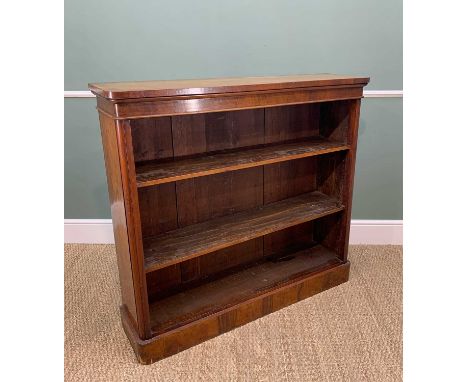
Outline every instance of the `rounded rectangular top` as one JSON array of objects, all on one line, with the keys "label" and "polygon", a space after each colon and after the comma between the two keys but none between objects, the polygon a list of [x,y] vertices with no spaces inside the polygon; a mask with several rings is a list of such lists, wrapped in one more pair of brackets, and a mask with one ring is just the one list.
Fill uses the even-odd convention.
[{"label": "rounded rectangular top", "polygon": [[369,77],[362,77],[328,74],[314,74],[312,75],[291,75],[285,76],[251,77],[215,78],[207,79],[169,80],[126,82],[121,82],[99,83],[89,84],[89,89],[95,94],[102,97],[115,100],[175,96],[184,96],[225,93],[275,90],[329,86],[335,86],[358,85],[365,86],[369,81]]}]

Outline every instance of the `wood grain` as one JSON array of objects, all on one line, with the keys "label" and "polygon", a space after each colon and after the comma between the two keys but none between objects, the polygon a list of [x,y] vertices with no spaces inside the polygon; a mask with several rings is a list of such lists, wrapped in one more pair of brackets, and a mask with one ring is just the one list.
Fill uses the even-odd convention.
[{"label": "wood grain", "polygon": [[246,109],[248,110],[176,116],[172,117],[172,125],[174,140],[174,156],[186,156],[203,153],[219,151],[263,144],[264,142],[264,111],[261,109]]},{"label": "wood grain", "polygon": [[362,85],[345,85],[341,86],[330,86],[264,91],[251,91],[239,93],[231,93],[211,94],[199,96],[189,96],[127,99],[119,100],[110,100],[97,96],[98,109],[115,119],[137,119],[180,115],[230,111],[301,104],[354,99],[360,99],[363,95]]},{"label": "wood grain", "polygon": [[263,238],[261,237],[241,243],[216,251],[192,259],[150,272],[146,274],[147,278],[148,291],[150,302],[178,293],[218,278],[224,275],[235,272],[241,268],[260,260],[264,257],[263,250]]},{"label": "wood grain", "polygon": [[178,220],[180,228],[228,215],[255,208],[263,204],[263,183],[262,185],[263,173],[262,168],[256,167],[238,171],[218,174],[207,177],[202,177],[184,180],[176,182],[178,210]]},{"label": "wood grain", "polygon": [[265,143],[270,143],[281,142],[319,136],[319,122],[320,104],[315,103],[265,108]]},{"label": "wood grain", "polygon": [[137,305],[134,287],[134,277],[131,262],[132,258],[130,252],[124,196],[120,171],[120,164],[115,121],[105,115],[99,114],[100,121],[102,142],[106,170],[108,190],[110,203],[114,234],[121,292],[122,304],[128,309],[128,313],[136,326],[138,319],[136,304]]},{"label": "wood grain", "polygon": [[201,79],[124,82],[102,83],[88,84],[89,88],[94,94],[111,99],[142,98],[168,96],[193,95],[249,91],[273,90],[319,86],[367,84],[369,81],[369,77],[360,77],[329,74],[316,74],[312,75],[277,76],[263,77],[242,77]]},{"label": "wood grain", "polygon": [[[175,223],[172,229],[179,228],[242,211],[248,210],[262,205],[263,201],[262,174],[262,167],[257,167],[239,171],[223,173],[210,176],[184,180],[174,183],[168,183],[152,187],[141,188],[140,191],[157,189],[161,187],[176,187],[177,204],[170,193],[166,193],[164,199],[157,198],[162,194],[151,192],[152,197],[147,198],[151,204],[145,204],[146,214],[155,217],[151,225],[152,229],[166,228]],[[159,269],[156,275],[148,274],[147,278],[149,282],[148,291],[152,298],[183,287],[187,284],[210,275],[233,267],[244,261],[248,262],[250,258],[257,259],[262,248],[259,244],[245,243],[244,245],[233,246],[207,255],[200,258],[194,258],[170,267]],[[167,229],[154,233],[156,234],[167,231]],[[173,214],[177,206],[177,216]],[[158,277],[161,281],[161,285],[158,285]]]},{"label": "wood grain", "polygon": [[264,204],[275,202],[309,192],[316,190],[316,173],[317,169],[315,157],[305,157],[297,160],[278,163],[270,165],[264,167]]},{"label": "wood grain", "polygon": [[95,93],[100,117],[122,294],[122,324],[140,362],[149,363],[171,355],[300,300],[346,281],[349,275],[347,257],[360,104],[364,87],[370,78],[330,75],[301,75],[297,76],[93,84],[89,88]]},{"label": "wood grain", "polygon": [[131,129],[129,121],[125,121],[117,120],[115,125],[117,136],[117,143],[119,150],[119,156],[120,172],[124,194],[125,208],[127,223],[128,242],[130,251],[131,263],[133,276],[138,321],[137,321],[139,333],[142,338],[150,338],[151,332],[148,324],[149,320],[148,300],[146,282],[146,277],[144,269],[144,261],[142,237],[142,231],[139,206],[138,191],[136,184],[136,180]]},{"label": "wood grain", "polygon": [[141,224],[142,234],[143,238],[157,235],[178,228],[177,220],[178,218],[176,196],[176,188],[174,183],[138,189],[138,194]]},{"label": "wood grain", "polygon": [[353,101],[346,100],[338,102],[325,102],[320,104],[320,124],[319,131],[321,136],[328,139],[345,143],[347,143],[348,134],[350,103]]},{"label": "wood grain", "polygon": [[347,152],[344,167],[344,178],[342,181],[342,194],[341,199],[346,206],[340,226],[338,230],[340,234],[335,242],[328,242],[327,244],[332,248],[336,248],[336,251],[342,260],[346,261],[348,256],[349,238],[352,207],[354,180],[355,168],[357,149],[360,110],[361,100],[357,100],[349,101],[349,124],[347,132],[347,141],[352,148]]},{"label": "wood grain", "polygon": [[306,273],[311,273],[321,268],[342,263],[333,252],[320,246],[290,254],[287,258],[274,261],[265,261],[223,278],[180,293],[152,303],[150,307],[151,326],[156,335],[208,315],[256,297],[289,282]]},{"label": "wood grain", "polygon": [[147,272],[174,264],[217,250],[305,222],[343,210],[343,206],[334,199],[318,192],[314,192],[287,199],[251,210],[193,225],[150,238],[145,240],[145,268]]},{"label": "wood grain", "polygon": [[[297,251],[301,249],[310,247],[318,242],[314,237],[313,233],[314,231],[314,225],[319,224],[327,217],[323,217],[317,220],[310,221],[297,225],[263,236],[263,251],[264,257],[268,257],[280,255],[293,251]],[[334,216],[337,214],[333,214],[329,216]]]},{"label": "wood grain", "polygon": [[[317,159],[322,156],[313,156],[290,161],[272,164],[264,167],[264,204],[277,202],[281,200],[317,190],[316,182],[317,172]],[[307,242],[311,243],[314,239],[313,232],[313,227],[315,223],[311,221],[272,233],[263,237],[264,243],[264,252],[266,256],[276,253],[281,252],[291,247],[298,246]]]},{"label": "wood grain", "polygon": [[143,187],[186,179],[259,166],[323,154],[342,150],[346,150],[350,147],[340,142],[329,141],[319,137],[308,139],[241,150],[237,150],[233,152],[225,152],[193,158],[162,162],[142,164],[136,167],[137,175],[137,183],[138,187]]},{"label": "wood grain", "polygon": [[121,308],[121,315],[123,327],[137,356],[139,362],[143,364],[149,364],[182,351],[230,330],[234,329],[273,312],[347,281],[349,277],[350,263],[336,265],[328,269],[320,269],[315,272],[307,273],[298,279],[263,294],[256,298],[249,299],[230,308],[219,311],[188,324],[155,336],[148,340],[141,340],[135,331],[128,317],[125,307]]},{"label": "wood grain", "polygon": [[135,162],[147,161],[165,158],[174,157],[173,148],[171,126],[171,117],[162,117],[160,118],[156,118],[135,120],[131,121],[131,129],[133,146],[134,158]]}]

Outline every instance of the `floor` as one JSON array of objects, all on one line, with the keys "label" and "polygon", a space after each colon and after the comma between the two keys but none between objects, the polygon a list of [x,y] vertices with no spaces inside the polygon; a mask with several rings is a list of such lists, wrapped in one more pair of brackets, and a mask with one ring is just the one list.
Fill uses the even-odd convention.
[{"label": "floor", "polygon": [[293,305],[171,357],[148,366],[138,364],[121,327],[118,307],[120,298],[114,245],[65,244],[65,381],[275,381],[402,381],[402,246],[354,246],[350,247],[351,274],[349,282]]}]

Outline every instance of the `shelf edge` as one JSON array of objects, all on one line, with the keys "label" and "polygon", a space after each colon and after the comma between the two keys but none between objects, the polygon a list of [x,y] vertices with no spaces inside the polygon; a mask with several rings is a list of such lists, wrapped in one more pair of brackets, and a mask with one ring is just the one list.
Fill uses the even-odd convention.
[{"label": "shelf edge", "polygon": [[216,169],[202,171],[163,178],[146,181],[138,181],[138,174],[137,177],[137,187],[141,188],[178,181],[186,179],[190,179],[198,177],[213,175],[221,173],[234,171],[256,167],[304,158],[323,155],[331,153],[349,150],[351,146],[343,144],[333,148],[325,149],[314,152],[310,152],[306,153],[289,155],[273,159],[262,160],[257,162],[244,163],[244,164],[215,168]]},{"label": "shelf edge", "polygon": [[163,262],[147,263],[146,258],[145,259],[145,273],[149,273],[173,265],[223,249],[266,235],[282,230],[311,221],[343,211],[346,207],[341,204],[325,212],[316,215],[310,214],[310,215],[285,224],[266,228],[264,230],[257,233],[253,233],[247,234],[241,238],[233,240],[228,243],[221,243],[203,249],[195,253],[190,254],[174,259],[170,259]]}]

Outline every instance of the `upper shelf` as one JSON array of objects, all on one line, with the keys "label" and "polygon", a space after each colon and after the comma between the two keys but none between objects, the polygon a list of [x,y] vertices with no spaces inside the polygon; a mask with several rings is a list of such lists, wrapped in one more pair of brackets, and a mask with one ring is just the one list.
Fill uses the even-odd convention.
[{"label": "upper shelf", "polygon": [[189,96],[222,93],[227,93],[292,89],[329,86],[335,86],[358,85],[365,86],[369,81],[369,77],[352,76],[328,74],[315,74],[311,75],[303,75],[256,77],[222,78],[179,80],[170,80],[125,82],[99,83],[89,84],[89,89],[95,94],[104,98],[116,100],[176,96]]},{"label": "upper shelf", "polygon": [[304,140],[271,145],[260,147],[226,152],[186,159],[167,161],[156,163],[144,163],[136,166],[137,187],[144,187],[186,179],[253,167],[323,154],[349,149],[349,146],[339,142],[330,141],[323,138],[316,137]]}]

